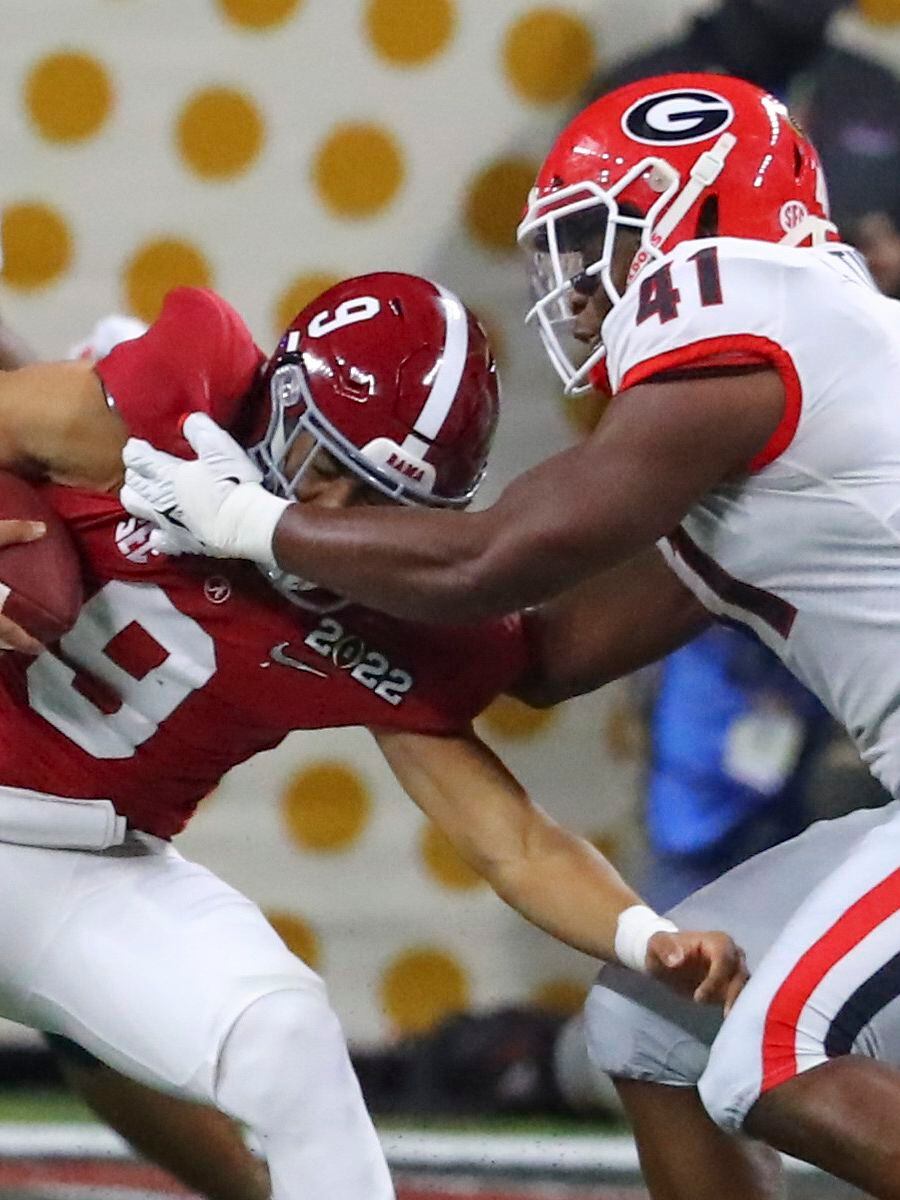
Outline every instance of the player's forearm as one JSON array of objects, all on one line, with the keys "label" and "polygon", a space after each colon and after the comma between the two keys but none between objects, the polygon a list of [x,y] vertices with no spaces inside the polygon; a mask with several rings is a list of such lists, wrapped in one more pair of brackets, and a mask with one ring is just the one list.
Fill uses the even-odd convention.
[{"label": "player's forearm", "polygon": [[36,364],[8,373],[0,373],[0,466],[29,475],[48,477],[55,482],[104,490],[118,486],[122,472],[121,456],[127,433],[121,418],[107,406],[100,385],[88,363],[78,362]]},{"label": "player's forearm", "polygon": [[[444,833],[461,857],[489,882],[499,896],[537,926],[586,953],[605,958],[621,955],[615,947],[620,914],[641,902],[604,857],[586,841],[565,830],[528,797],[527,793],[497,758],[473,734],[438,736],[379,730],[374,735],[396,777],[411,798]],[[632,957],[625,960],[642,970],[646,939],[632,939]],[[649,912],[653,929],[660,920]]]},{"label": "player's forearm", "polygon": [[608,861],[587,842],[547,820],[532,835],[531,843],[522,855],[483,868],[483,872],[497,894],[532,923],[577,949],[599,958],[614,959],[617,925],[620,913],[642,902]]},{"label": "player's forearm", "polygon": [[446,622],[463,621],[481,616],[481,602],[476,594],[479,574],[477,568],[486,531],[482,514],[448,514],[440,511],[407,509],[400,512],[383,508],[325,509],[295,504],[286,509],[274,532],[273,551],[278,564],[287,571],[311,580],[354,601],[402,617]]},{"label": "player's forearm", "polygon": [[279,566],[356,601],[397,616],[436,621],[466,622],[504,613],[540,602],[605,565],[623,559],[646,533],[638,528],[625,506],[609,504],[601,513],[592,512],[589,520],[579,520],[566,493],[567,455],[561,455],[518,478],[489,510],[464,514],[426,509],[396,511],[388,508],[325,510],[295,504],[286,509],[276,528],[272,545]]}]

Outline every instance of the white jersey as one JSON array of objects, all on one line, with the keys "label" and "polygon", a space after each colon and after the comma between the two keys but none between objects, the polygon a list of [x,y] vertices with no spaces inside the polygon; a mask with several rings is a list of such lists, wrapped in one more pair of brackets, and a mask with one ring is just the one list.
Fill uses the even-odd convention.
[{"label": "white jersey", "polygon": [[614,394],[666,370],[716,362],[766,361],[779,371],[786,393],[785,413],[777,431],[744,479],[715,489],[690,510],[678,530],[660,546],[671,568],[713,613],[748,624],[846,727],[872,772],[896,797],[900,795],[900,304],[877,293],[859,256],[849,247],[787,248],[754,241],[724,238],[686,243],[644,270],[603,324],[610,380]]}]

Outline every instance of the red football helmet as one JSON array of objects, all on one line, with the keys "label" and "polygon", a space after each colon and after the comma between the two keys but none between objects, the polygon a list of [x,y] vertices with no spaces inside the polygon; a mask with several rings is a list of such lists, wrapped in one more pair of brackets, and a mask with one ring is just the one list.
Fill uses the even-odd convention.
[{"label": "red football helmet", "polygon": [[535,302],[526,319],[537,321],[546,351],[569,392],[584,391],[605,352],[601,344],[577,365],[561,340],[572,329],[572,293],[592,294],[601,285],[613,306],[621,299],[611,271],[619,230],[626,226],[639,233],[640,241],[630,265],[629,284],[644,267],[683,241],[710,236],[742,237],[795,246],[819,243],[837,234],[830,221],[824,176],[815,149],[793,124],[783,103],[764,91],[735,77],[712,74],[673,74],[638,81],[616,90],[587,107],[564,129],[542,165],[519,228],[519,240],[531,257]]},{"label": "red football helmet", "polygon": [[[254,435],[246,440],[270,490],[291,497],[320,446],[371,487],[402,503],[461,508],[470,502],[483,478],[498,416],[499,392],[495,364],[486,333],[477,319],[453,293],[421,277],[393,272],[379,272],[351,278],[325,291],[301,311],[286,330],[266,368],[263,384],[264,419]],[[269,578],[294,601],[311,587],[303,581]],[[291,452],[301,432],[312,434],[311,448],[299,463]]]},{"label": "red football helmet", "polygon": [[487,336],[479,321],[453,293],[421,277],[382,271],[349,279],[325,291],[291,321],[267,367],[265,381],[270,403],[266,431],[252,451],[265,472],[267,485],[292,496],[298,473],[284,473],[289,450],[301,429],[307,431],[348,469],[394,500],[434,506],[468,505],[482,479],[497,420],[499,400],[497,375]]}]

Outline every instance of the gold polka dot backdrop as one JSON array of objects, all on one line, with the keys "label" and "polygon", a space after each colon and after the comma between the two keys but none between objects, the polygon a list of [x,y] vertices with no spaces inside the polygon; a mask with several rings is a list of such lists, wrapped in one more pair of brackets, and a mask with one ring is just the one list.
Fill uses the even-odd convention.
[{"label": "gold polka dot backdrop", "polygon": [[296,772],[287,783],[282,798],[284,822],[288,836],[302,849],[315,852],[333,853],[343,851],[362,835],[371,812],[371,798],[364,778],[343,763],[326,761],[307,766]]},{"label": "gold polka dot backdrop", "polygon": [[252,97],[228,87],[209,87],[189,98],[178,118],[176,135],[179,152],[186,166],[200,177],[211,180],[227,180],[250,169],[265,142],[265,123]]},{"label": "gold polka dot backdrop", "polygon": [[521,158],[503,158],[491,162],[479,170],[472,179],[467,193],[464,218],[467,231],[474,242],[489,251],[507,253],[515,249],[516,229],[521,217],[528,191],[535,177],[538,165],[537,161]]},{"label": "gold polka dot backdrop", "polygon": [[73,240],[66,217],[43,201],[10,203],[2,212],[2,237],[4,254],[3,281],[13,288],[26,291],[51,285],[64,275],[71,263],[73,252]]},{"label": "gold polka dot backdrop", "polygon": [[895,25],[900,24],[900,0],[858,0],[859,7],[866,18],[879,25]]},{"label": "gold polka dot backdrop", "polygon": [[395,1032],[402,1035],[412,1035],[426,1032],[447,1017],[467,1008],[470,998],[470,985],[465,968],[454,955],[440,948],[415,946],[401,953],[387,965],[380,982],[382,1003]]},{"label": "gold polka dot backdrop", "polygon": [[114,100],[113,86],[105,65],[92,55],[84,52],[60,51],[41,58],[28,72],[24,93],[25,107],[30,120],[41,136],[51,142],[78,142],[96,135],[110,115]]},{"label": "gold polka dot backdrop", "polygon": [[268,30],[286,23],[295,15],[303,0],[215,0],[224,17],[242,29],[251,30]]},{"label": "gold polka dot backdrop", "polygon": [[375,52],[388,62],[398,66],[419,66],[444,51],[453,37],[456,27],[456,0],[370,0],[366,7],[365,22],[367,35]]},{"label": "gold polka dot backdrop", "polygon": [[[173,286],[215,287],[237,308],[267,351],[299,310],[343,276],[387,268],[420,273],[455,290],[483,317],[497,347],[503,390],[501,424],[483,495],[487,503],[513,475],[573,441],[595,416],[589,404],[568,413],[535,335],[522,327],[529,292],[514,233],[539,162],[591,73],[617,53],[611,0],[361,0],[355,4],[308,0],[30,0],[5,6],[0,51],[4,169],[0,182],[0,314],[49,358],[63,354],[105,313],[121,310],[152,322]],[[258,902],[289,946],[324,975],[351,1039],[369,1043],[428,1027],[460,1007],[533,1001],[561,1007],[594,968],[537,932],[498,901],[442,834],[408,801],[364,730],[293,734],[279,748],[229,773],[178,844]],[[602,740],[605,698],[538,712],[505,698],[492,705],[477,728],[537,799],[568,825],[594,833],[626,821],[635,765],[613,760]],[[655,0],[630,0],[629,20],[650,32],[661,6]],[[861,0],[877,20],[891,0]]]},{"label": "gold polka dot backdrop", "polygon": [[211,267],[202,250],[194,245],[174,238],[158,238],[138,247],[123,269],[122,292],[126,309],[145,321],[150,323],[158,316],[165,296],[172,289],[179,286],[210,287],[214,282]]},{"label": "gold polka dot backdrop", "polygon": [[485,711],[479,719],[479,724],[486,734],[508,739],[519,740],[533,739],[553,726],[559,715],[556,709],[535,709],[510,696],[500,696]]},{"label": "gold polka dot backdrop", "polygon": [[433,824],[429,822],[423,826],[420,842],[420,849],[422,861],[425,871],[432,880],[444,888],[463,891],[482,886],[484,882],[474,869],[461,857],[447,837]]},{"label": "gold polka dot backdrop", "polygon": [[273,340],[277,340],[281,334],[293,320],[295,316],[319,295],[340,281],[341,275],[335,272],[311,271],[302,274],[292,281],[277,298],[272,315],[272,326]]},{"label": "gold polka dot backdrop", "polygon": [[392,202],[403,182],[405,168],[402,150],[390,130],[367,123],[348,123],[340,125],[329,132],[316,153],[312,167],[315,188],[323,204],[337,216],[351,219],[375,216]]},{"label": "gold polka dot backdrop", "polygon": [[548,1012],[566,1016],[575,1015],[583,1006],[589,989],[582,983],[573,979],[557,978],[544,981],[535,988],[530,997],[532,1003],[538,1008]]},{"label": "gold polka dot backdrop", "polygon": [[314,970],[320,970],[322,966],[320,939],[309,923],[293,913],[273,910],[266,913],[267,918],[275,931],[293,953]]},{"label": "gold polka dot backdrop", "polygon": [[593,34],[590,24],[569,11],[556,7],[537,9],[527,12],[511,24],[505,40],[503,58],[506,75],[511,85],[523,99],[538,104],[548,104],[576,97],[583,90],[595,68]]}]

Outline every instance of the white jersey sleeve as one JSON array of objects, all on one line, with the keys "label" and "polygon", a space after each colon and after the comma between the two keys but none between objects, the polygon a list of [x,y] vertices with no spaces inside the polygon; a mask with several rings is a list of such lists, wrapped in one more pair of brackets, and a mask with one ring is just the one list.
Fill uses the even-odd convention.
[{"label": "white jersey sleeve", "polygon": [[749,466],[756,471],[782,453],[792,441],[798,423],[802,398],[797,366],[786,338],[786,308],[795,302],[796,288],[791,256],[781,248],[749,240],[720,238],[683,243],[662,259],[646,266],[604,322],[603,331],[611,391],[615,395],[645,381],[676,371],[713,369],[733,366],[768,365],[780,374],[787,399],[782,420],[768,444]]}]

